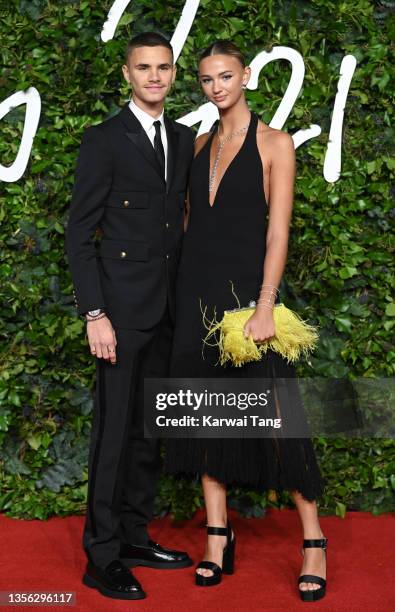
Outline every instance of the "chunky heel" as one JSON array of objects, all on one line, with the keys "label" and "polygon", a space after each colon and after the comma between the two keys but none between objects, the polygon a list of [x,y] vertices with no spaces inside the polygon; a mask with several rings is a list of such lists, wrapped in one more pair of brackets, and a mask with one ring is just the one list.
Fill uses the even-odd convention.
[{"label": "chunky heel", "polygon": [[[303,590],[299,589],[300,596],[303,601],[316,601],[322,599],[326,593],[326,579],[319,576],[303,574],[298,578],[298,585],[302,582],[309,582],[321,585],[319,589],[311,590]],[[326,559],[327,538],[320,539],[303,539],[302,555],[304,555],[304,548],[322,548],[324,551]]]},{"label": "chunky heel", "polygon": [[234,573],[234,563],[236,539],[234,533],[232,539],[232,532],[230,524],[229,522],[225,528],[211,527],[207,526],[207,535],[221,535],[227,537],[227,543],[223,552],[223,557],[222,568],[214,562],[208,561],[203,561],[198,564],[196,568],[208,569],[212,571],[213,575],[207,577],[197,573],[195,573],[195,581],[197,586],[213,586],[219,584],[222,578],[222,574],[226,574],[230,575]]},{"label": "chunky heel", "polygon": [[228,542],[224,550],[223,557],[223,561],[222,570],[224,574],[230,575],[234,573],[234,568],[235,548],[236,542],[235,535],[229,542],[229,535],[228,538]]}]

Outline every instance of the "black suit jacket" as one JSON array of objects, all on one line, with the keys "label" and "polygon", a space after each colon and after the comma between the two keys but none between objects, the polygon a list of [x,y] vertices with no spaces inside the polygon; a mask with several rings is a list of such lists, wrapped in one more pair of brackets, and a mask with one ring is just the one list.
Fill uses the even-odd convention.
[{"label": "black suit jacket", "polygon": [[[78,159],[66,237],[66,247],[74,288],[75,303],[79,314],[101,307],[105,308],[113,325],[131,329],[148,329],[159,321],[168,299],[171,314],[174,318],[174,300],[175,280],[183,230],[183,213],[189,168],[193,157],[193,133],[190,128],[165,118],[168,150],[167,183],[162,177],[153,146],[137,118],[126,104],[118,115],[98,125],[87,128],[84,133]],[[97,228],[102,237],[97,239]]]}]

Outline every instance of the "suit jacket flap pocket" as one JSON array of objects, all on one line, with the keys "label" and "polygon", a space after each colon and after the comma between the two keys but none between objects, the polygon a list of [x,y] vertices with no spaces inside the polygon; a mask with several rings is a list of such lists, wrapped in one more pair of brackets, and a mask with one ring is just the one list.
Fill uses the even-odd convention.
[{"label": "suit jacket flap pocket", "polygon": [[112,191],[108,197],[107,206],[112,207],[121,208],[126,210],[141,209],[145,209],[149,208],[149,200],[150,198],[149,193],[145,192],[130,191],[126,192],[122,192]]},{"label": "suit jacket flap pocket", "polygon": [[125,260],[138,261],[149,261],[149,249],[148,244],[141,242],[122,240],[118,240],[102,239],[99,249],[100,257],[107,258],[116,259],[121,261]]}]

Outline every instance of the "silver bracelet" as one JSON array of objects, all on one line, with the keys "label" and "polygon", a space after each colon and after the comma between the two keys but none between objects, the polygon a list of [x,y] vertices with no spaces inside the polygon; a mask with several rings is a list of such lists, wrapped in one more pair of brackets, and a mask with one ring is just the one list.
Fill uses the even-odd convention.
[{"label": "silver bracelet", "polygon": [[274,305],[273,303],[258,302],[256,306],[256,308],[265,307],[272,309],[273,309]]}]

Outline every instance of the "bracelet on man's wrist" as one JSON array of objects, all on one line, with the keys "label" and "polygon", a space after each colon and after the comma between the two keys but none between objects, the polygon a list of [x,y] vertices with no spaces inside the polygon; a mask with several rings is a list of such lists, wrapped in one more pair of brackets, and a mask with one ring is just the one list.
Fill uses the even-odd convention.
[{"label": "bracelet on man's wrist", "polygon": [[101,319],[105,317],[106,317],[106,313],[102,313],[102,314],[94,318],[90,318],[86,317],[86,321],[89,322],[93,322]]},{"label": "bracelet on man's wrist", "polygon": [[100,308],[85,312],[85,317],[87,321],[94,321],[104,317],[106,314],[104,310]]}]

